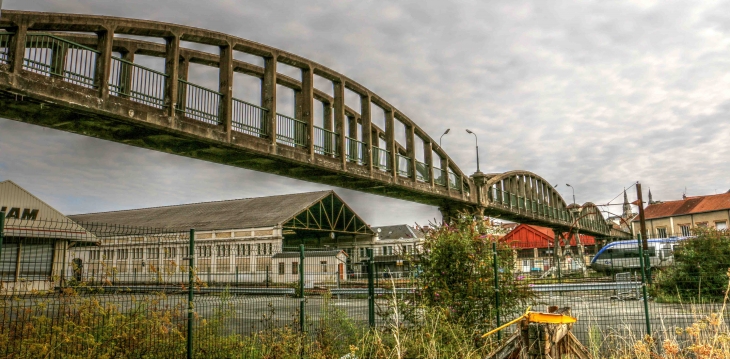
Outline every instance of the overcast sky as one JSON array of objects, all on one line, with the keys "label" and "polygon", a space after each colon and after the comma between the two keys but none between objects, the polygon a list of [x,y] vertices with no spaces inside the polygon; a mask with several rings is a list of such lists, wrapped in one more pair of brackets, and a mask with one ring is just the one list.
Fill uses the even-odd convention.
[{"label": "overcast sky", "polygon": [[[482,172],[501,172],[520,169],[532,171],[553,183],[569,203],[573,200],[565,182],[574,185],[577,202],[606,203],[637,180],[659,200],[680,199],[685,189],[688,195],[717,194],[730,190],[730,6],[727,1],[476,1],[358,1],[132,0],[5,0],[3,8],[120,16],[178,23],[220,31],[270,45],[308,58],[345,74],[383,97],[436,138],[448,127],[453,130],[443,138],[443,147],[466,174],[476,170],[474,139],[463,130],[469,128],[479,135]],[[0,119],[0,180],[11,179],[67,214],[318,190],[324,186],[169,155]],[[372,225],[424,222],[439,215],[435,208],[340,189],[336,190]],[[237,90],[244,99],[257,97],[242,81]],[[205,83],[210,71],[195,69],[194,78]]]}]

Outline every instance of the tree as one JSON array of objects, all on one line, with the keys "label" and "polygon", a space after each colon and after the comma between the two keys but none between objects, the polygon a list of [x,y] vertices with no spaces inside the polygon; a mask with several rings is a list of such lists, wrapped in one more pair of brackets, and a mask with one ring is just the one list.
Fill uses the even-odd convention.
[{"label": "tree", "polygon": [[493,328],[495,324],[495,296],[493,255],[492,244],[497,241],[498,263],[498,278],[500,289],[500,311],[504,318],[511,314],[524,312],[526,303],[533,297],[531,290],[518,282],[514,273],[514,260],[512,250],[498,240],[504,232],[502,228],[494,224],[489,220],[475,220],[462,216],[449,225],[445,224],[431,229],[426,236],[420,261],[421,272],[418,277],[426,306],[443,308],[448,314],[449,320],[473,327],[475,330]]},{"label": "tree", "polygon": [[720,300],[724,297],[728,282],[727,272],[730,267],[730,232],[699,228],[695,232],[696,236],[683,241],[675,248],[674,257],[674,265],[658,275],[654,287],[654,294],[661,298],[667,299],[671,298],[685,300],[691,299],[710,300]]}]

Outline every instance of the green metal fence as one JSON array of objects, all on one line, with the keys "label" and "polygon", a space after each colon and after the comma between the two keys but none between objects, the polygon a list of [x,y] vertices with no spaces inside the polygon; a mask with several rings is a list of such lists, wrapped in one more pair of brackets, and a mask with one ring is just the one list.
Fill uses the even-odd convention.
[{"label": "green metal fence", "polygon": [[10,44],[13,34],[12,32],[4,32],[0,31],[0,64],[7,64],[9,60],[9,48]]},{"label": "green metal fence", "polygon": [[346,136],[346,141],[347,157],[348,161],[354,162],[361,165],[365,164],[367,160],[367,155],[368,151],[366,143]]},{"label": "green metal fence", "polygon": [[425,162],[416,161],[416,170],[417,180],[423,182],[428,182],[431,180],[430,171],[428,164],[424,163]]},{"label": "green metal fence", "polygon": [[176,111],[185,114],[186,117],[210,124],[217,125],[221,124],[219,113],[222,96],[219,92],[179,79],[178,82],[178,98],[176,106]]},{"label": "green metal fence", "polygon": [[412,176],[411,158],[398,154],[397,153],[396,158],[397,172],[399,176],[408,178]]},{"label": "green metal fence", "polygon": [[294,147],[299,146],[303,147],[307,146],[307,123],[281,114],[277,114],[277,142],[285,144]]},{"label": "green metal fence", "polygon": [[[162,357],[259,357],[253,349],[256,340],[284,333],[305,344],[335,328],[366,331],[370,328],[392,328],[393,305],[420,306],[421,290],[418,283],[420,252],[411,248],[393,248],[393,244],[363,243],[358,250],[316,246],[309,243],[280,245],[280,241],[256,237],[240,239],[189,230],[135,228],[122,226],[9,218],[0,212],[0,356],[60,358],[78,356],[143,357],[147,353]],[[502,309],[513,287],[503,285],[511,281],[533,294],[532,311],[547,311],[549,306],[569,307],[578,320],[571,331],[597,358],[628,342],[641,341],[648,333],[656,344],[668,339],[685,348],[697,343],[698,335],[725,332],[730,320],[724,298],[729,279],[725,274],[730,266],[730,235],[719,231],[706,235],[692,233],[693,237],[649,239],[647,251],[639,239],[617,242],[601,242],[591,237],[561,235],[559,245],[538,236],[506,243],[480,254],[493,260],[495,312],[488,322],[505,323],[518,314]],[[691,271],[688,275],[672,277],[676,268]],[[708,252],[697,261],[697,250]],[[302,357],[308,355],[302,343]],[[661,346],[653,349],[661,356]]]},{"label": "green metal fence", "polygon": [[449,188],[455,190],[460,191],[461,189],[461,177],[459,176],[450,169],[449,168],[448,173]]},{"label": "green metal fence", "polygon": [[372,149],[372,155],[373,167],[379,170],[384,171],[390,171],[392,167],[390,153],[388,150],[373,146]]},{"label": "green metal fence", "polygon": [[291,330],[293,336],[315,337],[335,323],[346,321],[353,331],[385,324],[379,314],[388,305],[384,297],[394,283],[410,288],[410,277],[405,274],[376,274],[375,255],[371,254],[360,262],[354,262],[340,249],[305,246],[280,247],[280,242],[253,237],[247,240],[223,240],[195,231],[125,227],[112,225],[34,220],[4,219],[4,212],[0,215],[0,356],[56,358],[83,355],[119,357],[232,357],[257,358],[257,354],[245,346],[269,333]]},{"label": "green metal fence", "polygon": [[434,168],[433,171],[434,178],[434,182],[436,185],[443,186],[445,187],[447,182],[446,181],[446,173],[447,172],[442,169],[438,168]]},{"label": "green metal fence", "polygon": [[168,75],[125,60],[112,56],[109,84],[110,95],[119,97],[123,97],[157,108],[164,108],[164,97],[165,85]]},{"label": "green metal fence", "polygon": [[94,88],[98,86],[95,82],[95,74],[96,60],[100,53],[96,50],[50,34],[42,33],[28,33],[26,39],[26,50],[23,63],[23,68],[28,71],[45,75],[59,77],[71,83],[85,87]]},{"label": "green metal fence", "polygon": [[233,98],[233,105],[232,126],[233,130],[257,137],[264,137],[269,136],[270,132],[266,116],[268,110],[262,107],[240,100]]},{"label": "green metal fence", "polygon": [[339,157],[339,151],[340,135],[333,131],[322,128],[315,126],[314,129],[314,149],[317,154],[335,157]]}]

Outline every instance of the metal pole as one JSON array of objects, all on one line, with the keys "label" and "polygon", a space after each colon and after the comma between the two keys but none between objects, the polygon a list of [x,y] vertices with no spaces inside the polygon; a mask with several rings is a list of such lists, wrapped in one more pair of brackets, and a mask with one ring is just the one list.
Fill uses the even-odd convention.
[{"label": "metal pole", "polygon": [[375,303],[374,272],[375,270],[373,256],[373,249],[371,248],[366,249],[368,257],[368,316],[369,324],[371,328],[375,328]]},{"label": "metal pole", "polygon": [[[501,324],[500,311],[499,281],[498,276],[498,259],[496,242],[492,242],[493,256],[493,263],[494,279],[495,297],[496,319],[496,325],[498,328]],[[501,340],[501,331],[497,333],[499,342]]]},{"label": "metal pole", "polygon": [[651,329],[648,304],[647,295],[647,287],[645,270],[644,255],[644,251],[643,249],[641,235],[639,235],[638,242],[639,249],[640,255],[640,261],[642,280],[642,293],[644,305],[645,321],[647,333],[646,334],[651,337]]},{"label": "metal pole", "polygon": [[270,267],[268,266],[266,266],[266,276],[265,280],[266,288],[269,288],[269,280],[270,278],[269,273]]},{"label": "metal pole", "polygon": [[[645,218],[645,214],[643,206],[643,199],[641,185],[638,181],[636,185],[637,189],[637,197],[639,202],[639,206],[640,227],[641,233],[639,237],[643,239],[642,244],[642,248],[644,252],[648,254],[649,247],[648,246],[648,236],[646,226]],[[651,284],[652,280],[650,275],[648,277],[648,283]],[[645,262],[645,265],[651,266],[650,262]],[[644,259],[643,255],[641,259]],[[649,273],[650,273],[650,269],[648,269]]]},{"label": "metal pole", "polygon": [[[5,216],[5,212],[0,212],[0,262],[2,259],[2,254],[4,235]],[[0,0],[0,6],[3,5],[1,4],[2,0]]]},{"label": "metal pole", "polygon": [[300,252],[299,275],[299,287],[300,309],[300,330],[303,335],[305,328],[305,314],[304,291],[305,287],[304,282],[304,263],[305,257],[304,248],[304,244],[300,244]]},{"label": "metal pole", "polygon": [[189,262],[189,273],[188,284],[189,288],[188,293],[188,309],[187,354],[188,359],[193,359],[193,329],[194,307],[194,273],[195,233],[195,229],[190,229],[189,242],[189,254],[188,258]]}]

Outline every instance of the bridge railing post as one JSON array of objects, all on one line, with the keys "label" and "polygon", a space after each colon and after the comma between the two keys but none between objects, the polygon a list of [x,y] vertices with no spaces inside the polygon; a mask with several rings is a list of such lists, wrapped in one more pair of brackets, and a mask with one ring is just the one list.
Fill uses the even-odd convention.
[{"label": "bridge railing post", "polygon": [[232,138],[232,130],[233,98],[232,94],[233,90],[233,50],[232,45],[229,43],[220,47],[219,78],[219,91],[222,95],[219,104],[219,121],[226,133],[227,142],[230,142]]},{"label": "bridge railing post", "polygon": [[96,58],[95,77],[94,82],[97,87],[97,90],[101,99],[107,99],[109,95],[109,80],[111,69],[111,60],[113,48],[113,45],[115,26],[108,26],[104,30],[97,32],[97,51],[99,51]]},{"label": "bridge railing post", "polygon": [[166,78],[164,100],[164,104],[168,112],[168,116],[173,117],[175,116],[178,96],[180,46],[180,34],[174,34],[165,38],[166,44],[166,59],[165,68]]},{"label": "bridge railing post", "polygon": [[341,161],[342,169],[346,171],[347,165],[347,153],[346,149],[347,143],[346,139],[348,134],[345,131],[345,122],[347,119],[345,113],[345,84],[343,79],[334,80],[334,116],[335,132],[339,134],[340,138],[337,151],[339,153]]},{"label": "bridge railing post", "polygon": [[26,44],[26,39],[28,27],[28,24],[23,22],[13,29],[14,34],[11,39],[9,52],[11,66],[10,67],[11,72],[16,74],[21,72],[23,68]]},{"label": "bridge railing post", "polygon": [[278,56],[275,52],[269,56],[264,58],[264,76],[262,81],[261,100],[261,105],[269,111],[265,113],[266,117],[264,120],[268,134],[272,151],[275,151],[277,143],[277,110],[276,106],[277,88],[277,72]]},{"label": "bridge railing post", "polygon": [[364,151],[362,154],[364,165],[367,166],[369,173],[372,173],[373,169],[372,150],[372,145],[373,141],[372,136],[371,107],[371,98],[369,94],[361,95],[361,112],[362,134],[362,141],[365,145]]},{"label": "bridge railing post", "polygon": [[297,102],[298,113],[301,112],[300,119],[307,124],[306,133],[308,154],[310,159],[314,159],[315,150],[314,123],[314,73],[310,65],[301,69],[302,83],[301,81],[302,90]]}]

